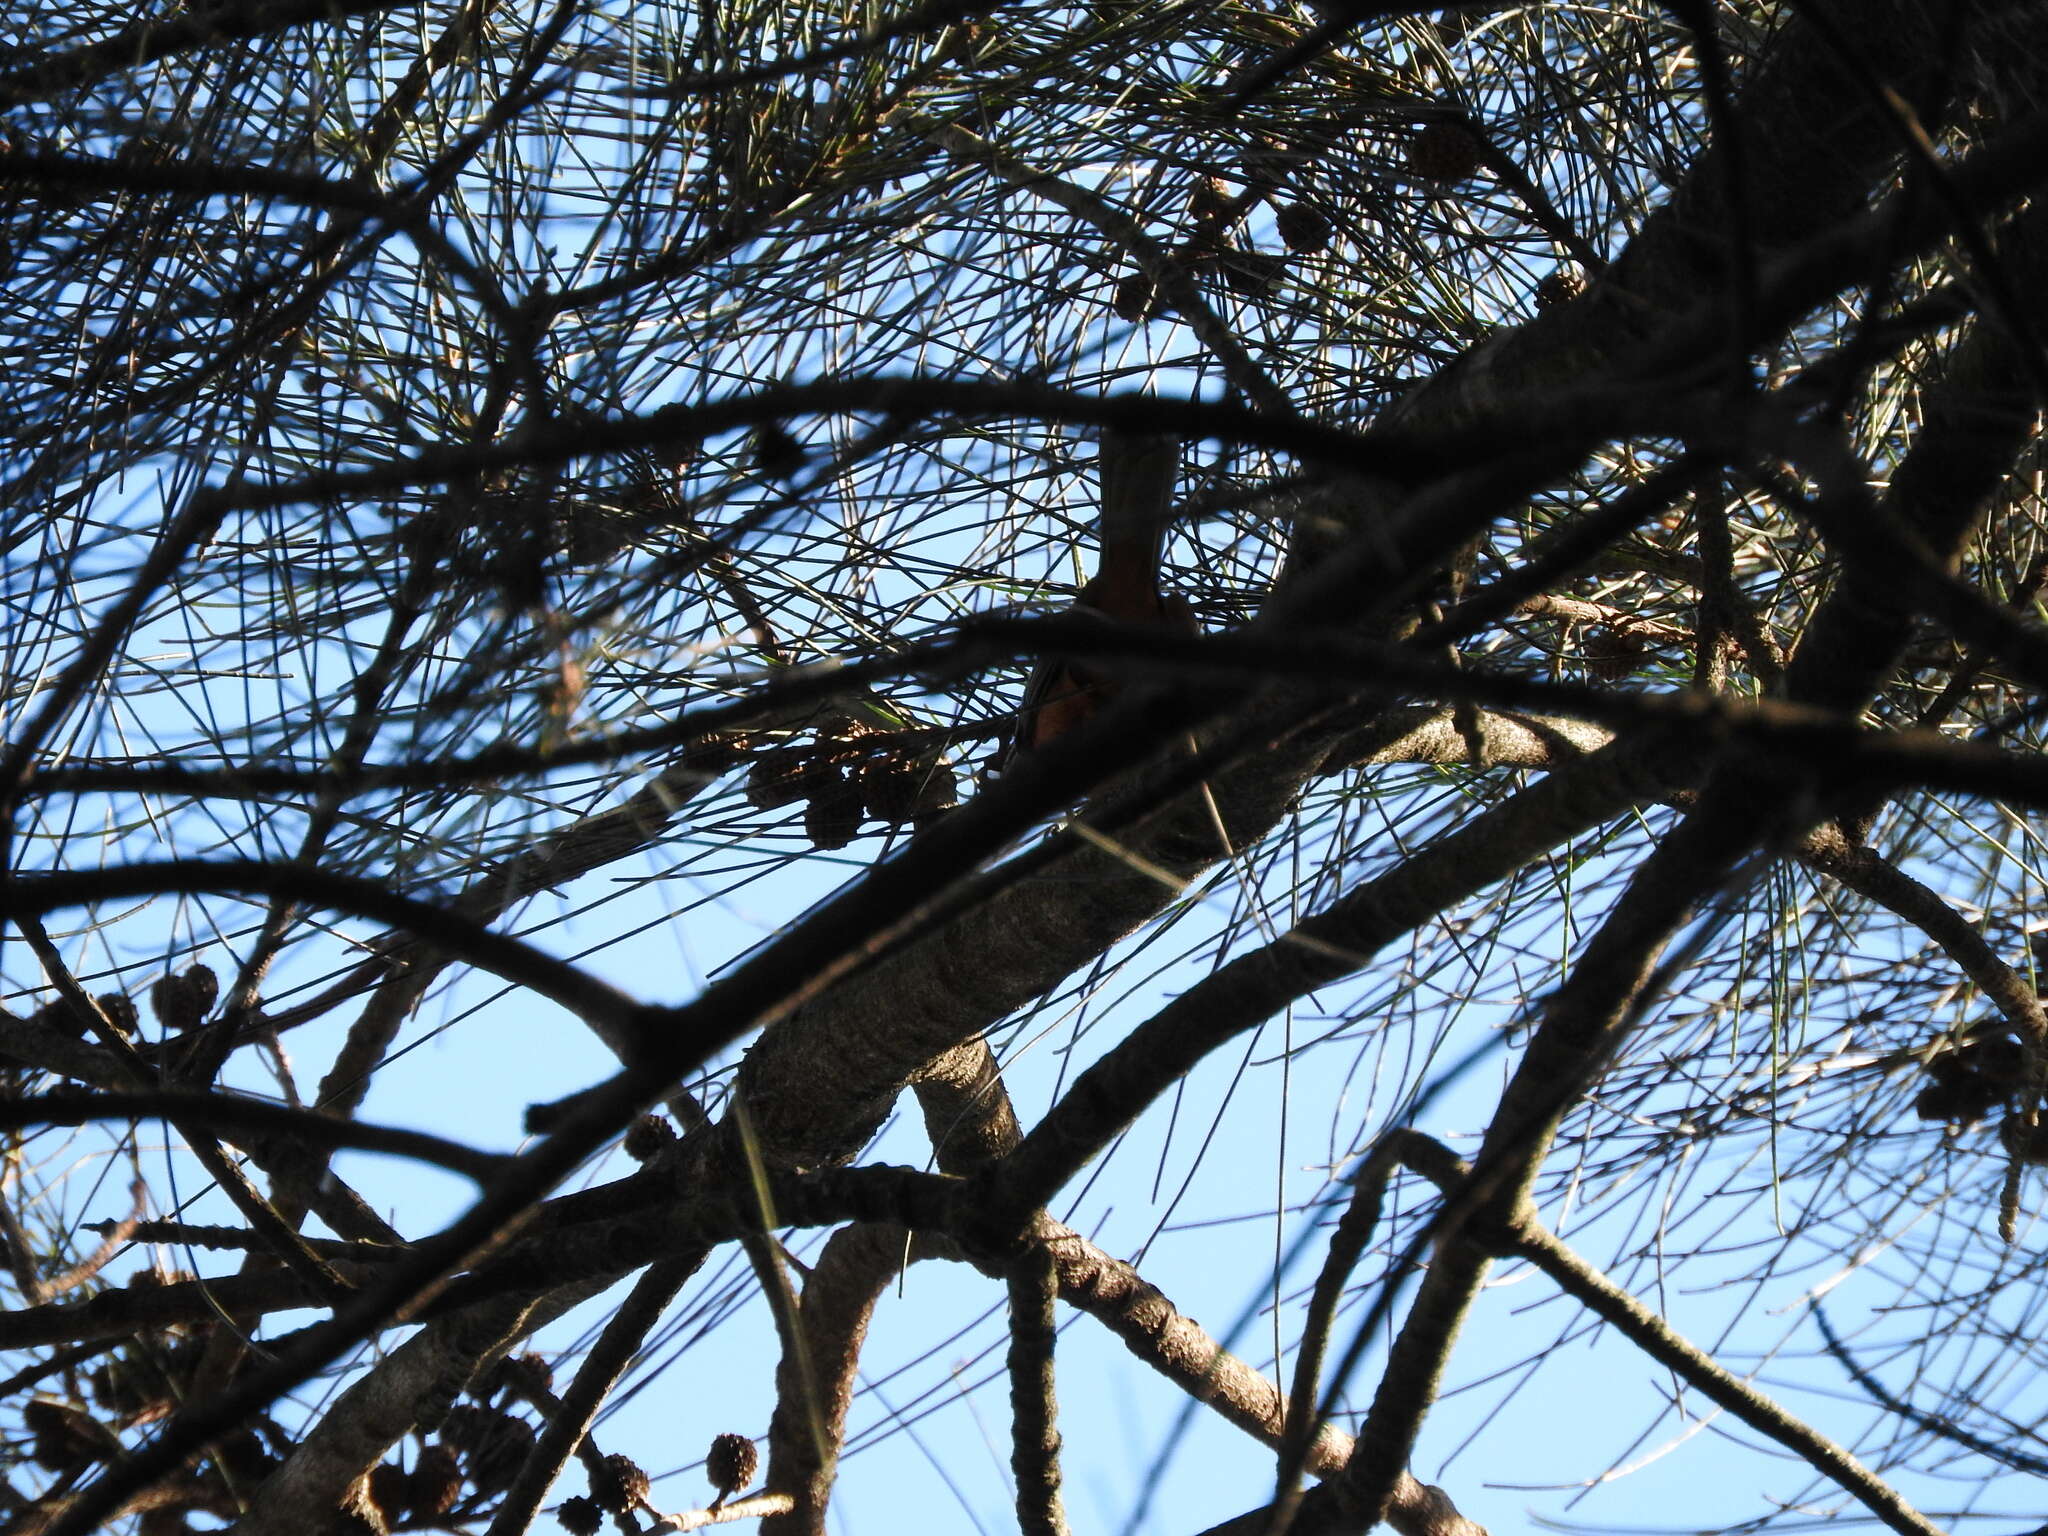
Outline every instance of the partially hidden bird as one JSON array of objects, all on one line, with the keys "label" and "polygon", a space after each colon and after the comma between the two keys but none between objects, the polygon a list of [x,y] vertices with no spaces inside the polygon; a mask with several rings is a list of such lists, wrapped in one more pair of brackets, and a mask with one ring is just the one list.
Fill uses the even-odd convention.
[{"label": "partially hidden bird", "polygon": [[[1161,568],[1180,456],[1180,440],[1170,436],[1137,434],[1110,427],[1103,434],[1098,460],[1101,483],[1098,566],[1067,611],[1116,623],[1155,627],[1192,636],[1200,632],[1199,622],[1185,598],[1162,589]],[[1085,723],[1116,697],[1122,684],[1112,672],[1074,660],[1050,657],[1041,659],[1029,678],[1015,730],[1001,758],[1004,765]]]}]

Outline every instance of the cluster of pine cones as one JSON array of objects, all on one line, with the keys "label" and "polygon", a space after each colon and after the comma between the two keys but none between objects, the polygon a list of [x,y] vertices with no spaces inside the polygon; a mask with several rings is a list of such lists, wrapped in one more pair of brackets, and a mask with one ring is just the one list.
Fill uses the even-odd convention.
[{"label": "cluster of pine cones", "polygon": [[851,842],[867,817],[893,827],[909,824],[921,828],[957,803],[958,779],[953,769],[934,754],[911,750],[891,735],[853,721],[840,721],[829,729],[820,727],[810,745],[779,747],[754,754],[745,796],[755,808],[770,811],[803,800],[805,830],[815,848],[835,851]]}]

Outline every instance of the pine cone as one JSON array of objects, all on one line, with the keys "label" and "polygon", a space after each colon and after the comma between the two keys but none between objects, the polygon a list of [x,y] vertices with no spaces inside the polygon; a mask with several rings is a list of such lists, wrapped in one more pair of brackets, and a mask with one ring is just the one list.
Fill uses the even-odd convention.
[{"label": "pine cone", "polygon": [[690,768],[709,775],[720,775],[736,765],[751,752],[752,740],[743,733],[716,733],[699,739],[691,744],[685,753],[685,761]]},{"label": "pine cone", "polygon": [[411,1497],[411,1477],[401,1465],[386,1462],[373,1467],[369,1473],[367,1489],[369,1499],[383,1515],[387,1526],[397,1523],[406,1513]]},{"label": "pine cone", "polygon": [[753,441],[753,450],[756,466],[765,476],[777,479],[787,479],[801,470],[805,461],[805,451],[801,443],[786,429],[776,422],[768,422],[756,429]]},{"label": "pine cone", "polygon": [[1220,257],[1219,269],[1225,285],[1240,296],[1255,300],[1269,297],[1286,270],[1287,259],[1279,254],[1245,250],[1229,250]]},{"label": "pine cone", "polygon": [[1629,675],[1649,649],[1646,639],[1632,629],[1618,625],[1604,624],[1595,628],[1585,641],[1584,650],[1589,672],[1603,681],[1616,681]]},{"label": "pine cone", "polygon": [[1215,177],[1205,176],[1196,181],[1191,192],[1189,207],[1190,217],[1199,224],[1212,225],[1220,223],[1233,211],[1234,199],[1223,183]]},{"label": "pine cone", "polygon": [[605,1457],[600,1468],[590,1472],[590,1496],[600,1508],[614,1514],[621,1514],[633,1509],[646,1500],[650,1489],[648,1475],[629,1457],[619,1452]]},{"label": "pine cone", "polygon": [[958,805],[958,777],[954,769],[947,763],[936,763],[928,766],[921,778],[915,811],[916,824],[921,828],[938,815]]},{"label": "pine cone", "polygon": [[526,1351],[514,1356],[508,1356],[500,1362],[499,1369],[503,1374],[506,1385],[513,1394],[529,1401],[551,1392],[553,1377],[551,1365],[543,1355],[533,1351]]},{"label": "pine cone", "polygon": [[409,1506],[414,1519],[436,1520],[454,1506],[459,1496],[463,1480],[456,1451],[449,1445],[442,1443],[428,1446],[421,1451],[410,1478]]},{"label": "pine cone", "polygon": [[584,1496],[571,1496],[558,1506],[556,1512],[557,1521],[570,1536],[596,1536],[603,1523],[604,1512],[594,1500]]},{"label": "pine cone", "polygon": [[491,1411],[471,1405],[456,1404],[448,1408],[439,1426],[439,1438],[442,1443],[460,1452],[473,1453],[488,1437],[490,1422],[495,1415]]},{"label": "pine cone", "polygon": [[748,803],[760,811],[779,809],[806,797],[805,779],[809,772],[808,755],[785,749],[758,755],[748,775],[745,793]]},{"label": "pine cone", "polygon": [[1576,267],[1560,267],[1539,281],[1534,292],[1539,311],[1556,307],[1579,297],[1588,286],[1584,276]]},{"label": "pine cone", "polygon": [[636,1162],[647,1162],[667,1146],[675,1144],[679,1137],[674,1127],[665,1117],[657,1114],[647,1114],[639,1117],[627,1131],[622,1144],[626,1154]]},{"label": "pine cone", "polygon": [[189,1032],[203,1022],[217,996],[219,983],[210,968],[195,964],[181,975],[166,975],[151,985],[149,997],[152,1010],[165,1029],[173,1033]]},{"label": "pine cone", "polygon": [[468,1453],[469,1478],[480,1498],[489,1498],[502,1493],[510,1487],[534,1449],[537,1435],[531,1425],[513,1415],[501,1414],[491,1424],[481,1443]]},{"label": "pine cone", "polygon": [[1285,205],[1275,212],[1275,226],[1282,240],[1291,251],[1302,254],[1318,253],[1327,247],[1331,233],[1330,221],[1321,211],[1308,204],[1298,202]]},{"label": "pine cone", "polygon": [[758,1454],[754,1442],[748,1437],[735,1433],[724,1433],[717,1436],[712,1443],[706,1462],[706,1472],[718,1495],[711,1506],[718,1509],[728,1497],[741,1491],[752,1483],[758,1468]]},{"label": "pine cone", "polygon": [[822,850],[836,850],[849,844],[858,833],[863,814],[860,789],[837,764],[829,764],[811,777],[809,798],[804,817],[806,832],[815,848]]},{"label": "pine cone", "polygon": [[1152,317],[1158,313],[1156,306],[1156,287],[1153,278],[1139,269],[1126,274],[1117,284],[1111,304],[1112,310],[1119,318],[1131,323],[1137,323]]},{"label": "pine cone", "polygon": [[132,999],[121,993],[109,993],[96,996],[95,1001],[114,1029],[125,1038],[133,1038],[138,1021],[138,1012]]},{"label": "pine cone", "polygon": [[1473,132],[1461,123],[1439,119],[1426,125],[1407,143],[1408,166],[1418,178],[1442,186],[1454,185],[1468,179],[1477,172],[1481,162],[1481,142]]},{"label": "pine cone", "polygon": [[915,815],[923,773],[914,758],[898,755],[876,757],[864,764],[858,772],[859,789],[867,814],[875,820],[894,826],[909,822]]}]

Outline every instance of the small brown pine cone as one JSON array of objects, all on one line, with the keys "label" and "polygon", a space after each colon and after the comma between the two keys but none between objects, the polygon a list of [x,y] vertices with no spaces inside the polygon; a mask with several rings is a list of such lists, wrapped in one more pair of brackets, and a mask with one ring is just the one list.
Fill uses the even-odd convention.
[{"label": "small brown pine cone", "polygon": [[203,1022],[217,994],[217,980],[209,968],[194,965],[182,975],[166,975],[151,985],[149,997],[152,1010],[165,1029],[173,1033],[189,1032]]},{"label": "small brown pine cone", "polygon": [[1611,625],[1600,625],[1588,636],[1584,648],[1588,669],[1594,676],[1605,681],[1616,681],[1629,675],[1648,650],[1646,639],[1632,630]]},{"label": "small brown pine cone", "polygon": [[557,1521],[570,1536],[595,1536],[603,1524],[604,1512],[594,1500],[584,1496],[571,1496],[558,1506],[556,1512]]},{"label": "small brown pine cone", "polygon": [[748,1437],[735,1433],[724,1433],[717,1436],[712,1443],[706,1462],[706,1474],[718,1493],[718,1504],[752,1484],[758,1468],[758,1454],[754,1442]]},{"label": "small brown pine cone", "polygon": [[928,818],[958,805],[958,776],[950,764],[936,763],[927,766],[920,778],[915,814],[921,826]]},{"label": "small brown pine cone", "polygon": [[1480,167],[1482,146],[1476,134],[1461,123],[1445,120],[1429,122],[1409,140],[1407,151],[1408,166],[1418,178],[1442,186],[1454,185],[1469,179]]},{"label": "small brown pine cone", "polygon": [[437,1443],[422,1450],[412,1471],[409,1483],[409,1507],[415,1519],[436,1520],[453,1507],[459,1496],[463,1479],[456,1451],[450,1445]]},{"label": "small brown pine cone", "polygon": [[1297,202],[1282,206],[1275,212],[1275,228],[1289,250],[1301,254],[1314,254],[1327,248],[1331,234],[1331,222],[1320,210],[1308,204]]},{"label": "small brown pine cone", "polygon": [[114,1029],[125,1038],[133,1038],[138,1021],[138,1012],[132,999],[122,993],[109,993],[96,996],[95,1001]]},{"label": "small brown pine cone", "polygon": [[1136,323],[1152,317],[1158,312],[1156,306],[1156,284],[1150,275],[1141,270],[1128,273],[1118,281],[1111,304],[1114,313],[1121,319],[1131,323]]},{"label": "small brown pine cone", "polygon": [[495,1416],[491,1411],[471,1405],[456,1404],[447,1410],[438,1431],[440,1441],[460,1452],[473,1452],[488,1435],[490,1422]]},{"label": "small brown pine cone", "polygon": [[822,850],[836,850],[849,844],[858,833],[863,814],[860,788],[835,763],[813,774],[810,783],[810,796],[804,816],[806,832],[815,848]]},{"label": "small brown pine cone", "polygon": [[201,1018],[210,1013],[219,996],[219,983],[215,972],[210,967],[196,962],[185,971],[182,977],[190,1003],[196,1007]]},{"label": "small brown pine cone", "polygon": [[769,422],[756,429],[753,441],[753,450],[756,466],[763,474],[775,479],[785,479],[796,474],[805,464],[805,451],[802,444],[786,429],[776,422]]},{"label": "small brown pine cone", "polygon": [[387,1526],[398,1522],[405,1514],[410,1502],[411,1478],[404,1468],[395,1463],[381,1463],[370,1471],[368,1478],[368,1498],[384,1516]]},{"label": "small brown pine cone", "polygon": [[1204,176],[1197,180],[1191,192],[1189,206],[1189,214],[1198,224],[1211,225],[1221,223],[1233,210],[1234,198],[1223,182],[1214,177]]},{"label": "small brown pine cone", "polygon": [[648,1476],[631,1458],[621,1453],[605,1456],[600,1468],[591,1471],[589,1479],[590,1496],[600,1508],[614,1514],[624,1513],[645,1501],[651,1488]]},{"label": "small brown pine cone", "polygon": [[685,759],[688,766],[696,771],[711,775],[722,774],[744,759],[751,751],[751,739],[743,733],[715,733],[693,742],[687,750]]},{"label": "small brown pine cone", "polygon": [[1569,302],[1583,294],[1587,285],[1586,278],[1577,268],[1560,267],[1539,281],[1534,291],[1538,310],[1547,310]]},{"label": "small brown pine cone", "polygon": [[73,1037],[83,1036],[89,1031],[86,1019],[63,998],[59,997],[38,1007],[29,1017],[29,1024],[56,1030]]},{"label": "small brown pine cone", "polygon": [[1254,300],[1269,297],[1286,269],[1287,259],[1279,254],[1245,250],[1231,250],[1220,258],[1219,269],[1225,285],[1240,296]]},{"label": "small brown pine cone", "polygon": [[808,755],[784,749],[757,755],[748,776],[745,795],[751,805],[760,810],[777,810],[806,797],[804,780],[809,772]]},{"label": "small brown pine cone", "polygon": [[872,758],[859,769],[858,778],[860,793],[868,815],[877,820],[893,826],[909,822],[916,813],[918,795],[923,773],[915,758],[894,755]]},{"label": "small brown pine cone", "polygon": [[533,1451],[536,1441],[535,1429],[523,1420],[508,1414],[501,1414],[492,1423],[482,1442],[470,1452],[468,1462],[470,1480],[480,1497],[488,1498],[508,1490]]},{"label": "small brown pine cone", "polygon": [[505,1385],[514,1395],[529,1401],[552,1391],[552,1365],[538,1352],[527,1351],[514,1356],[508,1356],[501,1360],[497,1369],[502,1376]]},{"label": "small brown pine cone", "polygon": [[639,1117],[627,1131],[622,1144],[627,1155],[637,1162],[647,1162],[666,1147],[675,1143],[679,1139],[673,1126],[663,1115],[647,1114]]}]

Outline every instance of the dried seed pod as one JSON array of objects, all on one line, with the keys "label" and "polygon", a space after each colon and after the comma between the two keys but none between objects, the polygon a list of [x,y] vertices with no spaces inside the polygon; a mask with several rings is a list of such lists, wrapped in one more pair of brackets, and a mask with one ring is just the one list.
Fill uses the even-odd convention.
[{"label": "dried seed pod", "polygon": [[743,1490],[752,1483],[758,1468],[758,1453],[754,1442],[748,1437],[735,1433],[722,1433],[714,1439],[707,1457],[706,1473],[718,1494],[711,1507],[716,1510],[731,1496]]},{"label": "dried seed pod", "polygon": [[387,1526],[397,1523],[405,1515],[410,1503],[411,1478],[399,1464],[386,1462],[372,1468],[368,1476],[367,1489],[369,1499],[383,1515]]},{"label": "dried seed pod", "polygon": [[1411,171],[1420,179],[1441,186],[1455,185],[1468,179],[1480,168],[1482,146],[1478,136],[1461,122],[1438,120],[1427,124],[1407,142],[1407,160]]},{"label": "dried seed pod", "polygon": [[644,1470],[629,1457],[621,1453],[614,1453],[605,1457],[599,1468],[590,1471],[590,1497],[603,1509],[615,1515],[635,1508],[647,1499],[651,1484]]},{"label": "dried seed pod", "polygon": [[436,1520],[454,1506],[459,1496],[463,1479],[456,1451],[448,1444],[433,1444],[422,1450],[412,1471],[409,1483],[409,1507],[414,1519]]},{"label": "dried seed pod", "polygon": [[858,833],[863,811],[859,786],[837,765],[829,764],[810,780],[810,795],[804,818],[806,832],[815,848],[822,850],[836,850],[849,844]]},{"label": "dried seed pod", "polygon": [[747,801],[758,810],[778,809],[805,798],[807,791],[804,781],[810,768],[808,754],[787,749],[757,755],[749,773],[745,793]]},{"label": "dried seed pod", "polygon": [[558,1506],[556,1512],[557,1521],[570,1536],[595,1536],[603,1524],[604,1512],[594,1500],[584,1496],[571,1496]]},{"label": "dried seed pod", "polygon": [[1282,206],[1275,212],[1275,228],[1290,251],[1303,254],[1317,253],[1327,248],[1331,233],[1331,222],[1321,211],[1306,203],[1297,202]]},{"label": "dried seed pod", "polygon": [[1539,281],[1534,291],[1538,310],[1551,309],[1577,298],[1586,290],[1587,282],[1582,272],[1575,267],[1560,267]]},{"label": "dried seed pod", "polygon": [[1152,317],[1159,312],[1156,307],[1157,286],[1149,274],[1139,270],[1127,273],[1117,283],[1111,306],[1116,315],[1127,322],[1136,323]]},{"label": "dried seed pod", "polygon": [[639,1117],[628,1130],[623,1140],[623,1149],[634,1161],[644,1163],[678,1140],[677,1132],[665,1116],[654,1114],[647,1114]]}]

